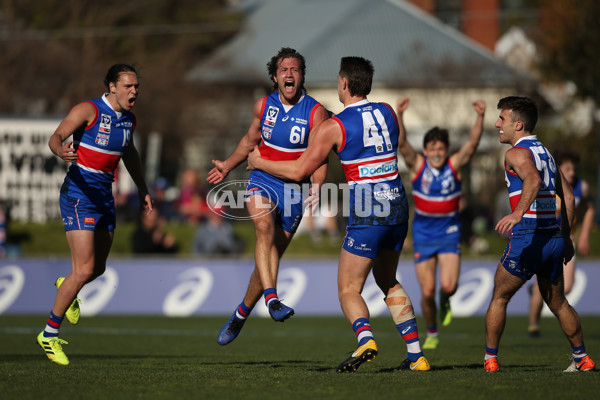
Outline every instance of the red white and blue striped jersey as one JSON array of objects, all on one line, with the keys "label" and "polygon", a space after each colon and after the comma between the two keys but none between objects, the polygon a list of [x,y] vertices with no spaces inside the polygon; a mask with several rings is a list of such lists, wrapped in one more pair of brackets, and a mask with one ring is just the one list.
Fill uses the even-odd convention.
[{"label": "red white and blue striped jersey", "polygon": [[461,195],[462,184],[454,167],[448,158],[441,169],[431,167],[426,156],[422,166],[412,181],[412,192],[415,208],[415,217],[413,223],[413,241],[425,241],[434,238],[456,238],[460,237],[459,203]]},{"label": "red white and blue striped jersey", "polygon": [[[555,179],[557,171],[557,166],[552,156],[535,135],[530,135],[517,141],[513,148],[522,148],[526,149],[530,152],[532,159],[542,181],[540,187],[537,197],[523,216],[522,221],[513,228],[513,234],[520,232],[530,232],[542,230],[555,230],[560,227],[556,219],[556,196]],[[523,182],[517,174],[506,169],[505,165],[505,180],[508,188],[510,205],[513,211],[521,198]]]},{"label": "red white and blue striped jersey", "polygon": [[[77,161],[71,164],[65,181],[68,185],[64,189],[69,191],[73,197],[85,196],[91,198],[112,195],[112,183],[114,179],[114,174],[123,152],[128,145],[135,127],[135,115],[129,111],[117,112],[113,109],[104,95],[100,98],[89,100],[96,110],[96,115],[94,119],[89,125],[74,132],[73,137],[73,146],[77,153],[78,157]],[[94,191],[101,191],[95,194]]]},{"label": "red white and blue striped jersey", "polygon": [[262,102],[261,115],[261,131],[262,143],[259,148],[262,158],[277,161],[298,159],[308,146],[309,134],[313,126],[314,113],[321,104],[305,93],[294,106],[284,106],[281,102],[278,91],[264,98]]},{"label": "red white and blue striped jersey", "polygon": [[405,190],[398,172],[397,156],[399,131],[397,118],[391,107],[384,103],[374,103],[364,100],[345,107],[343,111],[332,118],[339,124],[343,135],[343,142],[336,151],[343,168],[350,190],[350,203],[349,225],[396,225],[408,221],[408,209]]}]

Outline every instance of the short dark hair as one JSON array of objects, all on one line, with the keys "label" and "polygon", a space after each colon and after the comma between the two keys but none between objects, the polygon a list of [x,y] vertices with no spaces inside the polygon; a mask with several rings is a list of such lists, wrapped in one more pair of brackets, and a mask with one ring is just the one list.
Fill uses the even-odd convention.
[{"label": "short dark hair", "polygon": [[110,67],[105,77],[104,83],[107,89],[110,89],[109,84],[112,83],[116,85],[119,79],[121,73],[128,72],[134,72],[137,76],[137,72],[133,66],[127,64],[119,63],[121,64],[116,64]]},{"label": "short dark hair", "polygon": [[497,108],[500,110],[506,109],[507,110],[511,110],[513,121],[521,121],[524,125],[524,130],[531,133],[534,129],[537,123],[538,117],[538,111],[535,102],[528,97],[510,96],[501,99],[498,104]]},{"label": "short dark hair", "polygon": [[580,159],[579,155],[574,152],[569,150],[560,149],[556,151],[555,151],[553,155],[556,162],[559,165],[567,161],[569,161],[576,165],[579,163]]},{"label": "short dark hair", "polygon": [[300,63],[300,67],[302,79],[300,86],[301,90],[305,90],[304,86],[306,70],[306,65],[305,58],[299,53],[295,49],[287,47],[282,47],[278,53],[274,56],[271,59],[267,64],[269,78],[273,81],[274,89],[277,89],[277,83],[274,79],[277,73],[278,66],[280,61],[286,58],[296,58]]},{"label": "short dark hair", "polygon": [[444,129],[440,129],[437,125],[436,127],[430,129],[425,135],[423,141],[423,148],[425,148],[428,143],[433,142],[439,141],[445,144],[448,149],[449,145],[449,135],[448,130]]},{"label": "short dark hair", "polygon": [[374,69],[372,62],[362,57],[342,57],[340,67],[339,75],[348,80],[348,88],[351,95],[354,96],[366,97],[371,91]]}]

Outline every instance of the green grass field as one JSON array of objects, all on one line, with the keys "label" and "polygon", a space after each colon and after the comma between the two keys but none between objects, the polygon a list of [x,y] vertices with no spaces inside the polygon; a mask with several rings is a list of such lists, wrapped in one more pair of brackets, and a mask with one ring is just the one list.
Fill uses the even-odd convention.
[{"label": "green grass field", "polygon": [[[558,399],[597,398],[600,387],[600,375],[596,372],[566,374],[561,372],[569,363],[570,348],[554,319],[542,319],[542,338],[532,339],[526,335],[526,317],[509,317],[500,350],[502,373],[489,375],[483,371],[484,321],[482,317],[455,319],[450,326],[441,330],[441,342],[438,349],[425,352],[432,366],[430,373],[394,370],[406,356],[406,347],[389,318],[375,318],[371,321],[379,348],[379,355],[374,361],[363,365],[355,374],[337,374],[334,368],[355,348],[356,340],[349,325],[340,317],[294,317],[283,324],[255,316],[250,318],[236,341],[222,348],[216,342],[216,334],[228,317],[207,317],[173,318],[140,316],[96,317],[84,318],[76,328],[65,323],[60,336],[70,342],[64,348],[72,363],[65,368],[50,362],[36,343],[35,336],[44,326],[46,316],[22,316],[2,315],[0,321],[0,398],[5,399],[349,399],[359,398],[434,399]],[[600,317],[582,316],[587,348],[593,358],[600,359]],[[424,334],[423,320],[418,319],[422,338]]]}]

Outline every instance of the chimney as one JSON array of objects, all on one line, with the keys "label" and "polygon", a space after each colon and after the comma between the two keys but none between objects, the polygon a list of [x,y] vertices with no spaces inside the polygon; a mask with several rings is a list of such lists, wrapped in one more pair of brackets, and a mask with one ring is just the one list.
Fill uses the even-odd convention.
[{"label": "chimney", "polygon": [[433,16],[435,9],[435,0],[409,0],[410,3],[419,8],[427,13],[432,14]]},{"label": "chimney", "polygon": [[495,45],[499,37],[499,0],[463,0],[462,11],[462,30],[465,35],[478,42],[492,51],[494,51]]}]

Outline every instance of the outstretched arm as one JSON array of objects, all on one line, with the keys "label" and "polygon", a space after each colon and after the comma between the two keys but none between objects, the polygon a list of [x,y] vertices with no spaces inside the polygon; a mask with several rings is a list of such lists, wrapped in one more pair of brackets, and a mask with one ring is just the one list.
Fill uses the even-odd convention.
[{"label": "outstretched arm", "polygon": [[422,164],[423,156],[416,152],[407,140],[406,137],[406,131],[403,119],[403,114],[409,105],[409,98],[404,98],[398,99],[396,107],[399,127],[398,146],[399,151],[408,167],[412,172],[419,166]]},{"label": "outstretched arm", "polygon": [[450,157],[450,161],[455,168],[460,168],[469,163],[477,148],[480,141],[483,130],[483,124],[486,106],[486,103],[482,100],[476,100],[473,104],[474,110],[476,111],[477,115],[475,122],[470,132],[467,142],[463,144],[459,151]]},{"label": "outstretched arm", "polygon": [[[326,178],[328,170],[328,156],[323,162],[321,166],[316,169],[311,176],[311,181],[310,196],[305,201],[313,212],[317,209],[319,202],[319,198],[320,190]],[[313,140],[318,126],[329,118],[327,112],[323,106],[319,106],[315,112],[313,118],[313,126],[309,135],[309,143]]]},{"label": "outstretched arm", "polygon": [[296,181],[302,181],[311,175],[316,169],[320,167],[327,158],[330,151],[336,146],[340,147],[342,139],[341,129],[335,120],[330,119],[322,123],[315,131],[314,136],[310,141],[306,150],[297,160],[287,161],[275,161],[262,159],[257,147],[248,157],[248,169],[259,169],[274,176],[284,179],[288,179]]},{"label": "outstretched arm", "polygon": [[255,103],[253,111],[253,119],[248,131],[244,137],[242,137],[233,153],[224,161],[218,160],[211,160],[215,167],[209,171],[207,178],[208,183],[217,184],[226,178],[230,171],[237,167],[241,163],[246,160],[251,151],[259,144],[261,139],[260,120],[261,116],[260,113],[262,106],[262,99]]}]

